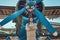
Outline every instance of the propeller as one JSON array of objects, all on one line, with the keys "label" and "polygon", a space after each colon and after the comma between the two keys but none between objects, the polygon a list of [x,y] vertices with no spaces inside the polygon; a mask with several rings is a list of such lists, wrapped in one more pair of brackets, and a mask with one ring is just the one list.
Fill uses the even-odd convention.
[{"label": "propeller", "polygon": [[34,6],[36,4],[34,3],[39,3],[43,1],[41,0],[27,0],[27,4],[30,6]]},{"label": "propeller", "polygon": [[36,0],[36,3],[39,3],[43,0]]},{"label": "propeller", "polygon": [[52,34],[56,31],[50,24],[44,16],[42,12],[41,14],[40,10],[39,12],[37,8],[35,8],[34,11],[35,14],[38,18],[41,23],[46,27],[48,31]]},{"label": "propeller", "polygon": [[20,15],[24,12],[25,12],[26,8],[25,6],[24,8],[23,8],[20,10],[13,13],[2,21],[0,22],[0,26],[3,26],[4,25],[10,21],[14,19]]},{"label": "propeller", "polygon": [[[22,13],[26,11],[26,7],[28,9],[31,5],[31,7],[34,11],[34,13],[42,24],[46,27],[49,32],[52,32],[50,33],[55,35],[56,32],[54,31],[56,31],[50,24],[44,16],[42,12],[41,14],[41,12],[37,10],[37,8],[34,9],[35,5],[34,7],[35,4],[35,2],[31,1],[29,1],[28,6],[23,8],[20,10],[15,12],[6,18],[2,21],[0,23],[1,27],[2,26],[14,19],[22,14],[24,14]],[[35,0],[36,2],[37,3],[39,3],[43,0]]]}]

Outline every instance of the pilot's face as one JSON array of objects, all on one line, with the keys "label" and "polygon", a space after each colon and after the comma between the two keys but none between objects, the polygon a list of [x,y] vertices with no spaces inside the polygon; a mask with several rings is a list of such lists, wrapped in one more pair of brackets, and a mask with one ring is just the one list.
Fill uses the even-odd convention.
[{"label": "pilot's face", "polygon": [[30,22],[33,22],[33,18],[30,18]]}]

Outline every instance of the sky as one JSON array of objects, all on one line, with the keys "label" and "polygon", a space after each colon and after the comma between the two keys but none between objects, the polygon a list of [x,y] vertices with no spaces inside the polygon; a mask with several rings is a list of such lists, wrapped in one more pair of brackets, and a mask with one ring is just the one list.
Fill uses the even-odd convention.
[{"label": "sky", "polygon": [[[16,6],[16,5],[19,0],[0,0],[0,5],[5,6]],[[43,0],[44,5],[47,6],[60,6],[60,0]]]},{"label": "sky", "polygon": [[[16,6],[16,5],[19,0],[0,0],[0,6]],[[60,0],[43,0],[44,6],[60,6]],[[11,20],[10,22],[3,26],[1,27],[7,28],[15,28],[15,23],[11,23],[13,22]],[[52,20],[52,19],[49,20],[48,18],[46,19],[50,22],[56,22],[60,23],[60,17]],[[1,19],[0,22],[2,21]],[[9,26],[10,27],[8,27],[8,26]]]},{"label": "sky", "polygon": [[60,0],[43,0],[45,6],[60,6]]}]

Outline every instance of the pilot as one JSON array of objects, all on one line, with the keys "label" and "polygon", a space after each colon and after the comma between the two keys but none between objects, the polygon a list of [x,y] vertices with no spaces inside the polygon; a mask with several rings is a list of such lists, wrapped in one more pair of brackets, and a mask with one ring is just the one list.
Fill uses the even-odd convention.
[{"label": "pilot", "polygon": [[36,40],[36,35],[37,23],[34,23],[33,20],[34,20],[33,17],[30,17],[29,19],[29,23],[26,24],[26,30],[27,36],[27,40]]}]

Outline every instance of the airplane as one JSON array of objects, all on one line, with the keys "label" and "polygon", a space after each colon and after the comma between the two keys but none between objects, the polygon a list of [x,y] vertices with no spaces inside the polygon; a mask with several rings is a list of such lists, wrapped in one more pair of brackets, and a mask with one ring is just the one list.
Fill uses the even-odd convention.
[{"label": "airplane", "polygon": [[[44,0],[19,0],[18,4],[17,2],[17,7],[16,8],[17,10],[13,13],[7,17],[2,21],[0,22],[0,26],[2,26],[11,21],[12,20],[13,20],[18,17],[21,16],[19,17],[23,19],[20,19],[23,21],[20,21],[22,25],[20,26],[23,28],[20,29],[20,33],[18,33],[18,37],[19,36],[21,40],[26,40],[26,35],[25,26],[28,21],[29,23],[29,18],[32,14],[32,18],[33,16],[35,23],[38,19],[46,28],[52,35],[57,36],[59,34],[57,32],[51,25],[47,20],[43,14],[43,12],[41,12],[45,9],[43,9],[44,7],[43,6],[43,2],[42,1]],[[41,7],[40,5],[41,3]]]}]

